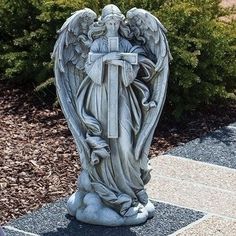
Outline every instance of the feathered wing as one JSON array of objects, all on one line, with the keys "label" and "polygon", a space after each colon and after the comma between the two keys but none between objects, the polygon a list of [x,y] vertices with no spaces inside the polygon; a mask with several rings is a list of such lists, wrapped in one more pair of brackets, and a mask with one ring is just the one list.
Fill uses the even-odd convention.
[{"label": "feathered wing", "polygon": [[148,112],[144,112],[143,124],[141,129],[138,135],[135,150],[135,155],[136,159],[140,159],[141,157],[145,157],[142,159],[147,159],[148,155],[149,149],[156,126],[159,120],[166,97],[167,85],[169,70],[169,62],[172,58],[169,49],[168,43],[165,35],[166,31],[164,27],[157,18],[150,13],[142,9],[134,8],[127,12],[127,21],[135,35],[138,43],[139,39],[144,39],[145,42],[143,46],[149,56],[149,58],[155,65],[155,71],[151,80],[150,85],[152,93],[151,100],[155,102],[156,106],[151,108]]},{"label": "feathered wing", "polygon": [[74,12],[71,17],[69,17],[58,32],[59,36],[56,42],[52,56],[55,61],[54,68],[55,78],[55,82],[57,93],[61,107],[73,136],[80,155],[81,164],[83,169],[87,169],[89,161],[90,153],[89,147],[85,141],[85,132],[78,116],[76,106],[76,93],[81,82],[86,75],[84,68],[85,62],[87,58],[91,42],[88,38],[88,31],[89,27],[97,17],[96,13],[89,9],[85,9]]}]

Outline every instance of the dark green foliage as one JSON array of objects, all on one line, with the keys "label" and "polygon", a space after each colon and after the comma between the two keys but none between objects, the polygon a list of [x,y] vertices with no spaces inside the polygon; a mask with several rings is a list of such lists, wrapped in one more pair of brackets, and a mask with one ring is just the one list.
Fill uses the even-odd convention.
[{"label": "dark green foliage", "polygon": [[219,5],[220,1],[212,0],[175,0],[173,1],[167,1],[158,12],[158,16],[168,29],[168,38],[174,60],[172,61],[170,78],[169,95],[169,101],[172,105],[175,117],[179,117],[184,111],[195,109],[198,105],[210,103],[222,97],[226,97],[231,93],[235,92],[236,86],[236,67],[235,62],[236,50],[236,26],[235,22],[227,23],[219,18],[230,13],[230,12],[222,9]]},{"label": "dark green foliage", "polygon": [[52,63],[50,57],[56,38],[56,32],[71,13],[81,8],[88,7],[100,14],[101,8],[105,5],[111,3],[118,5],[123,13],[133,7],[143,8],[151,12],[158,17],[168,30],[168,38],[172,55],[174,59],[172,62],[168,95],[168,102],[174,115],[178,118],[185,110],[192,110],[202,104],[210,103],[222,97],[226,97],[234,92],[236,87],[235,43],[236,37],[236,26],[235,21],[229,22],[224,21],[219,17],[229,15],[232,11],[223,9],[219,6],[220,1],[214,0],[145,0],[119,0],[115,1],[103,0],[96,1],[90,0],[85,1],[59,0],[50,1],[46,0],[0,0],[0,70],[1,78],[10,79],[20,83],[24,82],[36,84],[37,88],[36,91],[43,91],[42,94],[50,93],[53,89],[52,76],[53,78]]},{"label": "dark green foliage", "polygon": [[34,7],[32,3],[28,1],[18,0],[20,1],[10,1],[0,0],[0,30],[1,34],[0,41],[0,51],[1,55],[0,60],[0,72],[9,78],[13,78],[16,76],[26,77],[27,75],[26,71],[29,66],[30,56],[31,56],[28,52],[32,46],[30,40],[24,37],[29,34],[36,29],[39,25],[36,19],[37,14],[39,14],[38,10]]},{"label": "dark green foliage", "polygon": [[1,77],[13,80],[17,83],[28,82],[32,82],[37,85],[44,82],[44,81],[53,76],[52,65],[50,54],[52,52],[56,37],[56,32],[60,27],[68,16],[76,9],[76,4],[70,5],[68,1],[61,2],[49,1],[25,0],[18,0],[12,1],[4,0],[0,0],[0,18],[3,19],[0,23],[1,36],[0,41],[0,51],[1,55],[0,62],[0,69]]}]

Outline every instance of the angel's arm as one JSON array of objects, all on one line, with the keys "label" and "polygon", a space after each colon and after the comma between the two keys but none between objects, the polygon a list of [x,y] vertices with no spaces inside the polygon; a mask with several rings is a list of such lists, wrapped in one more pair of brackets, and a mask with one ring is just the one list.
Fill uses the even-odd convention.
[{"label": "angel's arm", "polygon": [[132,65],[128,62],[127,61],[123,61],[122,72],[122,77],[123,85],[124,83],[125,87],[128,87],[131,83],[132,85],[132,83],[137,76],[139,68],[139,66],[137,65]]},{"label": "angel's arm", "polygon": [[124,70],[124,78],[127,84],[124,84],[127,86],[135,80],[133,79],[137,79],[145,83],[150,81],[153,77],[153,73],[155,72],[155,64],[147,57],[145,52],[143,48],[139,46],[136,46],[132,47],[132,45],[130,49],[129,47],[129,52],[138,54],[138,65],[131,65],[130,63],[126,62],[125,62],[123,66]]},{"label": "angel's arm", "polygon": [[[136,65],[132,64],[128,61],[124,59],[125,60],[119,60],[121,64],[122,80],[122,81],[126,88],[127,87],[132,84],[132,83],[137,76],[139,70],[139,66],[138,64]],[[132,52],[132,48],[133,48],[131,44],[128,40],[124,39],[122,39],[121,44],[124,53],[135,53],[137,52]]]},{"label": "angel's arm", "polygon": [[[94,83],[99,84],[101,85],[103,81],[104,73],[104,63],[103,56],[100,57],[96,59],[97,60],[92,61],[88,59],[85,64],[85,70],[87,74],[91,79]],[[95,40],[91,46],[90,51],[90,53],[100,53],[98,40]]]}]

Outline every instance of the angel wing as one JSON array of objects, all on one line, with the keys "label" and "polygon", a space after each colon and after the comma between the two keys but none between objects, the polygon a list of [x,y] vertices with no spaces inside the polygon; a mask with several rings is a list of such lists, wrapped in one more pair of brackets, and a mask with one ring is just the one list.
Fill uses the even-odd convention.
[{"label": "angel wing", "polygon": [[148,153],[149,149],[156,126],[159,120],[166,97],[167,83],[169,71],[169,62],[172,58],[170,52],[167,40],[165,34],[167,31],[157,18],[150,13],[145,10],[141,9],[133,8],[127,12],[126,18],[128,24],[136,37],[136,43],[140,44],[140,41],[149,56],[149,59],[155,63],[155,72],[151,81],[151,85],[152,95],[151,100],[155,102],[156,106],[152,108],[147,112],[144,112],[144,121],[140,132],[138,136],[136,144],[135,155],[136,159],[139,159],[141,157],[148,157]]},{"label": "angel wing", "polygon": [[98,16],[90,9],[85,8],[85,9],[77,11],[70,17],[66,21],[58,32],[59,36],[55,44],[52,56],[55,62],[54,64],[55,82],[57,93],[61,107],[67,121],[70,130],[73,136],[80,155],[81,164],[83,169],[87,169],[90,155],[90,151],[84,137],[85,137],[85,132],[77,114],[75,101],[77,90],[81,82],[86,75],[84,69],[85,62],[87,58],[91,42],[88,38],[88,31],[90,26]]}]

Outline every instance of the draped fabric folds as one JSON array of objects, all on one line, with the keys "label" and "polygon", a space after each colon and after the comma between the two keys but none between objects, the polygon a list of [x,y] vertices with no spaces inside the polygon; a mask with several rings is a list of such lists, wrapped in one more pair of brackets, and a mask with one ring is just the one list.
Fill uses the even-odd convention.
[{"label": "draped fabric folds", "polygon": [[[118,138],[114,139],[107,138],[108,108],[108,65],[104,63],[103,56],[94,61],[87,61],[85,65],[85,69],[88,76],[81,83],[77,93],[77,112],[82,124],[87,130],[86,137],[86,141],[91,150],[90,163],[94,166],[88,170],[92,185],[96,191],[106,204],[114,206],[124,215],[130,207],[140,200],[140,193],[144,192],[144,186],[149,179],[149,170],[144,168],[148,166],[141,163],[149,160],[141,160],[135,157],[134,152],[137,138],[143,122],[145,112],[154,105],[155,101],[150,101],[151,93],[148,84],[152,77],[152,72],[154,68],[153,62],[145,57],[143,50],[137,46],[133,47],[126,39],[120,37],[119,42],[119,52],[129,52],[138,53],[138,65],[133,65],[125,61],[123,67],[119,66],[118,121]],[[104,54],[108,53],[108,45],[106,35],[93,41],[90,52]]]}]

